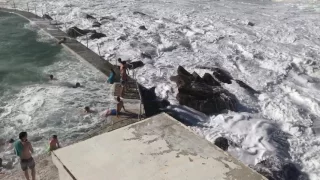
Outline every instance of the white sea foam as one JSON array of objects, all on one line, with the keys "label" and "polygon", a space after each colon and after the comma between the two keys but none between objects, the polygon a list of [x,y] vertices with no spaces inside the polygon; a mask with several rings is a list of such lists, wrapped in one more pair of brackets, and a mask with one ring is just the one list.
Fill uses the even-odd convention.
[{"label": "white sea foam", "polygon": [[[257,90],[263,91],[259,96],[253,96],[249,94],[234,82],[230,85],[222,85],[236,95],[242,105],[256,111],[249,113],[238,113],[230,112],[209,118],[201,116],[192,119],[193,113],[185,109],[181,110],[177,107],[171,107],[172,111],[178,112],[192,120],[199,120],[200,125],[192,128],[211,142],[218,136],[226,136],[239,145],[229,150],[232,154],[248,164],[253,164],[269,156],[276,155],[281,155],[288,158],[301,166],[303,171],[307,172],[312,180],[318,180],[320,176],[319,135],[320,127],[319,116],[319,63],[320,53],[319,35],[320,17],[319,13],[320,6],[318,1],[309,2],[303,1],[277,3],[254,1],[192,1],[188,0],[174,1],[102,1],[97,0],[87,1],[72,0],[68,1],[62,0],[37,1],[38,10],[37,14],[41,15],[40,7],[46,7],[45,11],[59,21],[66,23],[67,27],[77,26],[81,28],[90,28],[93,22],[83,18],[84,13],[88,13],[98,18],[105,16],[113,16],[116,20],[107,20],[97,31],[104,33],[108,36],[100,40],[89,41],[89,47],[98,53],[96,42],[102,45],[100,51],[103,56],[114,62],[113,58],[120,57],[127,59],[142,60],[146,65],[137,71],[138,81],[148,87],[156,86],[156,92],[160,97],[167,98],[173,103],[177,103],[175,97],[177,92],[176,85],[169,80],[170,76],[176,74],[177,65],[183,65],[188,70],[194,70],[201,74],[205,71],[196,67],[203,66],[212,67],[217,66],[228,70],[234,78],[242,80]],[[73,102],[82,104],[73,98],[78,97],[78,90],[60,89],[54,92],[64,94],[69,103]],[[26,9],[26,2],[36,3],[30,0],[16,0],[18,8]],[[141,59],[140,53],[145,51],[152,54],[153,59]],[[36,97],[25,102],[37,105],[41,103],[41,98]],[[55,111],[55,117],[66,117],[65,112]],[[138,28],[144,24],[148,30],[144,32]],[[22,114],[21,121],[28,121],[28,116]],[[65,78],[72,74],[57,73]],[[85,38],[81,36],[78,40],[86,44]],[[133,14],[134,11],[145,13],[146,15]],[[248,22],[253,22],[255,26],[247,26]],[[72,117],[69,122],[77,124]],[[52,104],[60,102],[52,99]],[[121,36],[125,40],[118,40]],[[60,118],[59,123],[65,121]],[[65,31],[64,25],[60,27]]]}]

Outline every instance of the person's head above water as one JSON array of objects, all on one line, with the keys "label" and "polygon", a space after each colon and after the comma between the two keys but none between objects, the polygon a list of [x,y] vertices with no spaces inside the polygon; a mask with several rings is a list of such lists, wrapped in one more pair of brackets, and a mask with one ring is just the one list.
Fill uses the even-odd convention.
[{"label": "person's head above water", "polygon": [[14,143],[14,138],[13,140],[12,138],[7,141],[7,142],[11,144]]},{"label": "person's head above water", "polygon": [[75,88],[80,87],[80,83],[78,81],[75,86]]},{"label": "person's head above water", "polygon": [[53,75],[52,75],[49,76],[52,81],[54,77]]},{"label": "person's head above water", "polygon": [[87,106],[83,109],[85,109],[85,112],[89,113],[91,110],[89,109],[91,108]]},{"label": "person's head above water", "polygon": [[19,135],[19,139],[22,141],[26,141],[27,139],[27,132],[20,132]]}]

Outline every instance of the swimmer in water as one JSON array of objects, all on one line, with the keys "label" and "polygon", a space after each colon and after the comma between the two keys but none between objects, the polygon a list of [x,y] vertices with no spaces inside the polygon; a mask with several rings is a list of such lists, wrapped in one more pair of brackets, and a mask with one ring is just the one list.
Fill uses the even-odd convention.
[{"label": "swimmer in water", "polygon": [[122,107],[124,111],[126,111],[124,105],[123,101],[119,98],[121,97],[117,97],[117,101],[118,101],[117,105],[117,109],[114,109],[108,110],[105,116],[111,115],[115,115],[119,118],[120,111],[122,110]]},{"label": "swimmer in water", "polygon": [[84,112],[87,113],[94,113],[96,111],[89,109],[91,108],[87,106],[84,108]]},{"label": "swimmer in water", "polygon": [[54,78],[55,77],[51,74],[52,75],[49,75],[50,80],[56,80],[58,79]]},{"label": "swimmer in water", "polygon": [[73,88],[77,88],[81,86],[79,82],[78,81],[74,87],[73,85]]}]

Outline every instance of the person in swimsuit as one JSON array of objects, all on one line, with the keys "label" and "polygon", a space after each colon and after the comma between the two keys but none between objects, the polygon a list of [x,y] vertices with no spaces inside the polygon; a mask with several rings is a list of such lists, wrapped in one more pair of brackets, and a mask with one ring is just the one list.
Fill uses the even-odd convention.
[{"label": "person in swimsuit", "polygon": [[31,143],[28,141],[27,136],[27,132],[21,132],[19,135],[19,139],[21,139],[14,142],[14,147],[16,154],[16,155],[20,157],[20,162],[21,168],[24,172],[24,174],[27,180],[31,180],[29,178],[28,168],[32,170],[31,171],[32,180],[35,180],[35,162],[31,154],[32,153],[34,152]]},{"label": "person in swimsuit", "polygon": [[117,101],[118,101],[117,105],[117,109],[112,109],[107,111],[106,116],[111,115],[115,115],[119,118],[120,111],[121,111],[123,107],[124,111],[126,111],[124,105],[123,101],[119,98],[121,97],[117,97]]},{"label": "person in swimsuit", "polygon": [[52,151],[57,149],[61,147],[60,146],[57,136],[58,135],[53,135],[50,140],[49,144],[50,148],[49,146],[49,151]]}]

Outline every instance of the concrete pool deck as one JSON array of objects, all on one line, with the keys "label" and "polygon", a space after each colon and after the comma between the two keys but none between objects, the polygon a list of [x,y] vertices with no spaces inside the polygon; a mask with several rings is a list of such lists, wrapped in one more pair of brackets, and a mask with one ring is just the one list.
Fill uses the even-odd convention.
[{"label": "concrete pool deck", "polygon": [[190,129],[168,115],[163,113],[137,123],[92,138],[55,151],[52,156],[53,160],[59,171],[60,180],[87,180],[91,179],[98,180],[106,179],[127,180],[145,180],[149,179],[156,180],[164,179],[173,180],[193,180],[197,179],[234,180],[262,180],[266,178],[257,173],[204,139],[193,133]]}]

